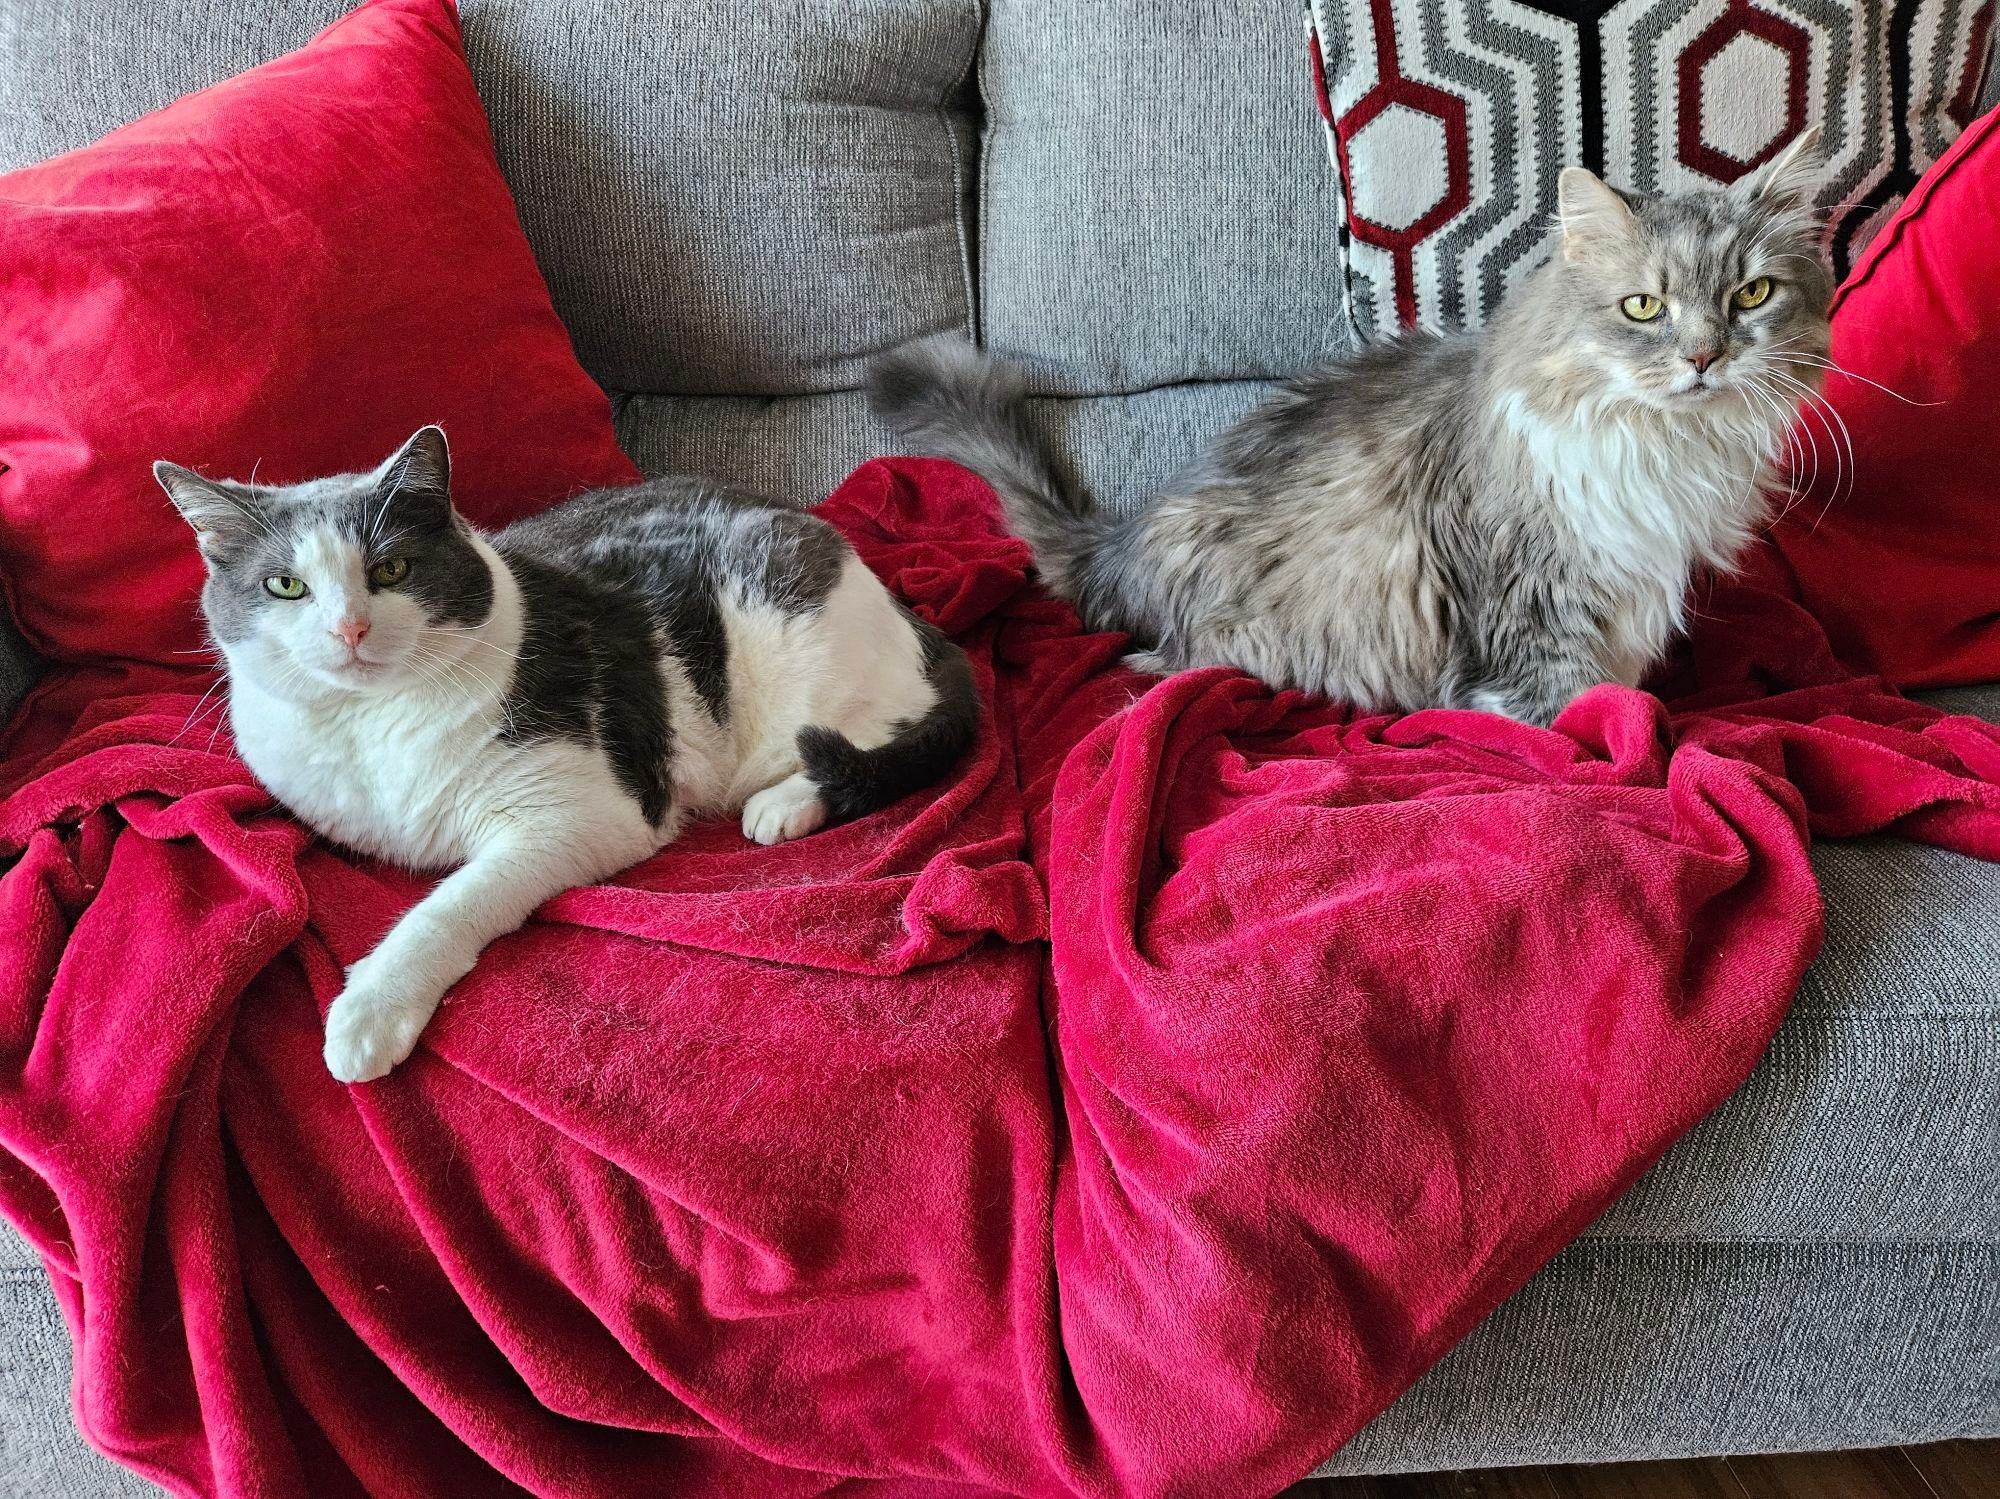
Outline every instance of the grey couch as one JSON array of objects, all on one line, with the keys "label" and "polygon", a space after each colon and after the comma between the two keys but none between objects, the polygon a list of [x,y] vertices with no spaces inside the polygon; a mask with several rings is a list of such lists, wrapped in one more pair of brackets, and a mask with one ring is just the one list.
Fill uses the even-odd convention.
[{"label": "grey couch", "polygon": [[[1336,196],[1309,96],[1297,0],[464,0],[470,51],[522,215],[584,364],[611,391],[622,441],[645,469],[707,471],[810,501],[892,440],[870,423],[856,388],[868,355],[918,332],[967,329],[1034,368],[1037,418],[1099,494],[1130,504],[1269,386],[1347,345],[1333,258]],[[2000,869],[1888,840],[1821,847],[1829,941],[1766,1061],[1736,1098],[1328,1466],[1350,1472],[1829,1447],[2000,1432]],[[0,0],[0,169],[83,144],[114,124],[301,42],[348,0]],[[83,1448],[67,1420],[68,1341],[33,1256],[0,1224],[0,1494],[47,1499],[149,1491]],[[0,648],[0,708],[35,669],[10,636]],[[2000,688],[1958,693],[1956,706],[2000,719]]]}]

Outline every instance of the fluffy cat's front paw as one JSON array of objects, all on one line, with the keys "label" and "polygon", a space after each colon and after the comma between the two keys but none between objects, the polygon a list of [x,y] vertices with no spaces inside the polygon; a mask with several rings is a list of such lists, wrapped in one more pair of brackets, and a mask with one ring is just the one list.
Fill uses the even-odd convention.
[{"label": "fluffy cat's front paw", "polygon": [[377,980],[368,971],[365,959],[349,970],[349,982],[328,1010],[323,1057],[334,1078],[351,1084],[380,1078],[407,1058],[434,1010],[435,1002],[400,990],[393,981]]},{"label": "fluffy cat's front paw", "polygon": [[826,809],[813,782],[802,774],[796,774],[753,795],[744,804],[742,827],[744,836],[760,844],[769,845],[801,837],[819,828],[826,820]]}]

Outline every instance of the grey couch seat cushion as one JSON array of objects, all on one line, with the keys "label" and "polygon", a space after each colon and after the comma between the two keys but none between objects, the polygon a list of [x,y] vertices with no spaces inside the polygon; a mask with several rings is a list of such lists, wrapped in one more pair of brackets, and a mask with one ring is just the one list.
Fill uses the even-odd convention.
[{"label": "grey couch seat cushion", "polygon": [[[619,442],[647,473],[694,472],[735,482],[802,504],[817,503],[854,468],[872,458],[902,451],[896,435],[871,419],[859,390],[803,396],[761,397],[702,397],[620,394],[612,398]],[[1206,440],[1245,413],[1275,387],[1265,382],[1191,382],[1121,396],[1032,398],[1028,406],[1033,425],[1059,455],[1088,454],[1086,480],[1100,504],[1127,514],[1155,495]]]},{"label": "grey couch seat cushion", "polygon": [[[1719,1239],[1867,1242],[1942,1241],[2000,1244],[2000,998],[1993,975],[2000,966],[2000,867],[1888,838],[1816,844],[1813,855],[1827,909],[1827,940],[1767,1054],[1744,1087],[1694,1130],[1590,1231],[1597,1236],[1665,1241]],[[1986,715],[2000,720],[2000,690],[1986,701]]]},{"label": "grey couch seat cushion", "polygon": [[2000,1431],[2000,1249],[1992,1245],[1666,1244],[1586,1239],[1569,1247],[1319,1470],[1339,1474],[1581,1462],[1912,1443]]}]

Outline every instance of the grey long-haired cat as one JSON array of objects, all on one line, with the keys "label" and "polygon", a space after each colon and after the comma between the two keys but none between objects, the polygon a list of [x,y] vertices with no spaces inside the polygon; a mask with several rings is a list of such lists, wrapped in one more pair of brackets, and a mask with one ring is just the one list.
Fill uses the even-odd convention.
[{"label": "grey long-haired cat", "polygon": [[973,737],[980,705],[967,663],[955,645],[900,606],[831,526],[807,514],[688,479],[583,495],[489,536],[472,528],[452,506],[444,434],[427,426],[377,469],[280,488],[211,480],[165,462],[154,473],[195,531],[208,569],[201,605],[228,672],[231,724],[241,756],[276,798],[331,840],[420,870],[458,866],[353,966],[327,1017],[325,1061],[340,1080],[378,1078],[407,1056],[442,996],[492,940],[515,929],[550,896],[628,868],[673,839],[684,817],[741,808],[744,834],[768,845],[883,805],[941,775]]},{"label": "grey long-haired cat", "polygon": [[1021,378],[956,340],[928,339],[888,354],[870,374],[871,407],[924,451],[963,462],[993,484],[1051,588],[1075,602],[1091,628],[1124,630],[1149,647],[1133,663],[1160,672],[1218,663],[1369,708],[1474,707],[1546,724],[1581,690],[1603,681],[1635,685],[1683,621],[1684,597],[1697,564],[1727,568],[1763,515],[1762,489],[1802,401],[1814,399],[1827,361],[1831,278],[1817,250],[1809,193],[1817,175],[1815,142],[1808,137],[1729,189],[1650,197],[1618,192],[1578,167],[1560,177],[1560,250],[1507,297],[1485,330],[1446,337],[1405,335],[1297,382],[1226,433],[1142,514],[1119,521],[1064,490],[1020,413]]}]

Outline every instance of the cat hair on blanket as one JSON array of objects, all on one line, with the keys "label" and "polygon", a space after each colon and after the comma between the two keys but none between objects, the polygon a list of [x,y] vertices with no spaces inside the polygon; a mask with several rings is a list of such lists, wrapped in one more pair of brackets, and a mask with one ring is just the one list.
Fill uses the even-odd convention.
[{"label": "cat hair on blanket", "polygon": [[376,469],[279,487],[208,479],[164,461],[154,474],[195,531],[207,569],[201,607],[227,670],[231,727],[242,759],[281,803],[329,840],[419,870],[452,870],[349,970],[326,1019],[325,1061],[343,1081],[379,1078],[407,1056],[446,990],[472,968],[481,951],[562,890],[604,879],[654,854],[691,817],[739,810],[745,836],[768,845],[880,807],[940,777],[974,737],[980,701],[960,649],[900,605],[832,527],[809,514],[693,479],[667,479],[583,495],[489,535],[474,529],[453,507],[444,433],[426,426]]},{"label": "cat hair on blanket", "polygon": [[879,360],[870,375],[870,407],[920,451],[959,461],[990,481],[1052,590],[1073,601],[1090,627],[1127,632],[1144,648],[1132,662],[1154,672],[1217,664],[1368,708],[1475,707],[1546,725],[1579,692],[1603,681],[1636,685],[1682,624],[1689,583],[1698,567],[1727,569],[1765,516],[1764,490],[1802,402],[1815,400],[1828,361],[1830,281],[1811,212],[1817,143],[1808,135],[1728,189],[1648,196],[1614,190],[1580,167],[1561,174],[1558,249],[1507,296],[1485,329],[1448,336],[1407,333],[1297,381],[1223,435],[1153,503],[1126,519],[1111,516],[1064,486],[1022,412],[1023,377],[948,335],[907,345]]}]

